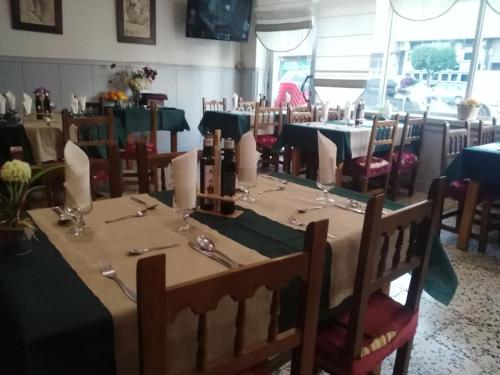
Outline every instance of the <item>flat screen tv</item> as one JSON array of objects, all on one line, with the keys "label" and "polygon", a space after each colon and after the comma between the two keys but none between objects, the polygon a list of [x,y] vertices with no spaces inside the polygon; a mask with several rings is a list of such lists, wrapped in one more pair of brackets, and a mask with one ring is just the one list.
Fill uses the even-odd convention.
[{"label": "flat screen tv", "polygon": [[186,27],[186,37],[212,39],[230,41],[247,41],[249,33],[252,8],[252,0],[188,0]]}]

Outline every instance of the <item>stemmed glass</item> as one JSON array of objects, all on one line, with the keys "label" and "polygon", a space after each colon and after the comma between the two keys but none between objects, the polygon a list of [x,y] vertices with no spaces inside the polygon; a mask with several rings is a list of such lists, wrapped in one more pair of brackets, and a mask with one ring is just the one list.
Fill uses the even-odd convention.
[{"label": "stemmed glass", "polygon": [[85,223],[84,216],[92,211],[93,207],[91,202],[88,207],[80,207],[74,199],[72,199],[71,195],[67,193],[66,196],[64,210],[66,214],[73,218],[73,226],[70,230],[69,233],[76,237],[80,237],[87,234],[92,230]]},{"label": "stemmed glass", "polygon": [[324,181],[321,177],[321,170],[319,170],[318,173],[318,178],[316,184],[318,188],[322,190],[323,194],[323,195],[317,198],[316,197],[316,201],[323,203],[327,205],[336,203],[335,202],[335,200],[329,196],[329,191],[335,187],[335,182],[334,180],[328,181]]},{"label": "stemmed glass", "polygon": [[256,168],[247,168],[240,166],[239,169],[239,183],[240,189],[244,191],[245,195],[240,200],[247,203],[254,203],[256,199],[250,196],[250,188],[256,186],[257,184],[256,172]]},{"label": "stemmed glass", "polygon": [[195,208],[187,208],[187,209],[180,206],[176,199],[175,194],[174,195],[174,210],[182,216],[182,222],[178,229],[179,232],[188,231],[190,230],[192,226],[191,225],[189,221],[189,216],[193,213],[194,209]]}]

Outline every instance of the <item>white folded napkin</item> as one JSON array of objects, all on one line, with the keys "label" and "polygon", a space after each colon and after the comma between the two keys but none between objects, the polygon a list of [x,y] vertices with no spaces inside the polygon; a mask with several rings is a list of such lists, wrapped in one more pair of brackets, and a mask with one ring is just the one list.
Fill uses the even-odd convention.
[{"label": "white folded napkin", "polygon": [[77,96],[78,103],[80,112],[85,112],[86,110],[86,103],[87,97],[85,96]]},{"label": "white folded napkin", "polygon": [[71,111],[73,114],[77,114],[78,112],[78,100],[75,96],[74,94],[70,94],[70,107]]},{"label": "white folded napkin", "polygon": [[318,141],[319,173],[319,179],[320,183],[325,184],[330,184],[335,183],[336,169],[336,164],[337,148],[336,144],[329,139],[323,135],[318,131],[317,133],[318,137]]},{"label": "white folded napkin", "polygon": [[197,169],[197,150],[193,150],[181,155],[172,160],[172,175],[173,179],[175,204],[178,209],[185,210],[196,208],[196,191]]},{"label": "white folded napkin", "polygon": [[66,199],[69,204],[76,208],[85,209],[89,208],[92,202],[90,184],[90,172],[89,159],[85,152],[71,141],[68,141],[65,146],[64,150],[65,168],[65,181],[64,185],[66,189]]},{"label": "white folded napkin", "polygon": [[25,115],[30,115],[31,113],[32,106],[33,100],[29,94],[23,93],[23,101],[22,103]]},{"label": "white folded napkin", "polygon": [[345,103],[344,112],[344,116],[346,119],[350,119],[350,116],[352,108],[351,108],[352,106],[350,101],[346,101]]},{"label": "white folded napkin", "polygon": [[325,101],[322,106],[321,117],[320,121],[324,123],[326,123],[328,120],[329,109],[330,109],[329,101]]},{"label": "white folded napkin", "polygon": [[390,120],[392,116],[393,111],[393,107],[391,103],[387,101],[383,107],[382,108],[381,112],[384,118],[388,120]]},{"label": "white folded napkin", "polygon": [[16,100],[15,96],[12,92],[8,91],[5,95],[5,96],[7,100],[7,108],[11,110],[15,110],[16,104]]},{"label": "white folded napkin", "polygon": [[249,131],[242,136],[239,143],[239,155],[238,176],[238,180],[242,183],[249,186],[255,186],[257,179],[257,165],[261,154],[256,151],[256,142],[252,131]]},{"label": "white folded napkin", "polygon": [[237,93],[233,93],[232,100],[233,110],[237,110],[239,105],[239,97]]},{"label": "white folded napkin", "polygon": [[0,114],[3,115],[6,113],[6,99],[4,95],[0,94]]}]

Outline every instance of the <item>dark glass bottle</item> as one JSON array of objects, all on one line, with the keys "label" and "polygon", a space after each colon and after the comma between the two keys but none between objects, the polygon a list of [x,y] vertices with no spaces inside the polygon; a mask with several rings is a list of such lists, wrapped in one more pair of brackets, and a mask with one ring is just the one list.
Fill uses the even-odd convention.
[{"label": "dark glass bottle", "polygon": [[355,125],[358,125],[362,123],[361,117],[361,112],[362,106],[361,108],[361,103],[358,103],[356,107],[355,116],[354,121],[355,119]]},{"label": "dark glass bottle", "polygon": [[[214,140],[212,134],[207,134],[203,141],[203,153],[202,157],[200,161],[200,192],[206,194],[214,194],[214,167],[213,142]],[[214,202],[212,199],[200,198],[200,208],[204,210],[212,210],[214,207]]]},{"label": "dark glass bottle", "polygon": [[46,93],[44,94],[43,103],[44,111],[47,117],[50,117],[51,110],[50,103],[50,99],[48,93]]},{"label": "dark glass bottle", "polygon": [[[234,140],[229,138],[224,140],[223,153],[223,158],[221,164],[221,196],[227,196],[232,197],[235,195],[236,173],[236,164],[234,158]],[[235,210],[235,202],[229,202],[221,201],[220,208],[221,214],[228,215],[233,214]]]},{"label": "dark glass bottle", "polygon": [[37,93],[35,99],[36,118],[39,119],[43,119],[43,114],[42,99],[39,93]]}]

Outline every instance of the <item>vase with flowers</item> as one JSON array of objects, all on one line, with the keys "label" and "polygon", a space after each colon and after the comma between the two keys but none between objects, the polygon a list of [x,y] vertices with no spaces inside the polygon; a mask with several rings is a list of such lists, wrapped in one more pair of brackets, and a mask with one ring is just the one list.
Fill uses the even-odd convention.
[{"label": "vase with flowers", "polygon": [[49,172],[62,167],[54,166],[46,168],[36,167],[31,167],[28,163],[18,160],[13,160],[3,164],[0,171],[0,255],[10,255],[8,254],[21,255],[30,252],[31,248],[31,242],[34,235],[34,227],[25,210],[25,204],[30,193],[42,186],[31,186],[44,175]]},{"label": "vase with flowers", "polygon": [[479,109],[481,104],[477,99],[469,98],[457,104],[457,119],[465,121],[471,120],[475,120]]},{"label": "vase with flowers", "polygon": [[151,83],[155,80],[157,73],[158,72],[150,67],[146,66],[136,71],[125,71],[117,73],[122,76],[123,83],[130,88],[131,92],[131,98],[132,105],[136,107],[140,106],[141,95],[141,91],[150,87]]}]

